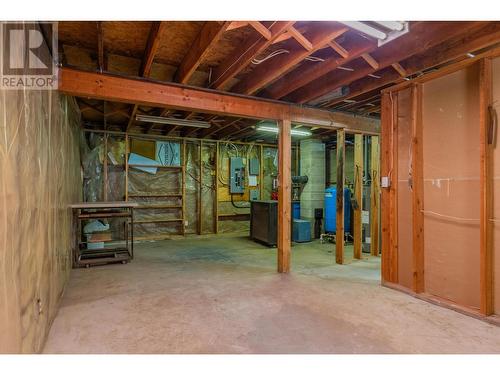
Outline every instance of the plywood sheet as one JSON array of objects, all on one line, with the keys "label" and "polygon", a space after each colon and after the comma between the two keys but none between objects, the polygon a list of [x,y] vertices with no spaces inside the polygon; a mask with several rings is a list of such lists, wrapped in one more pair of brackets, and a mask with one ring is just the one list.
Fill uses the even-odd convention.
[{"label": "plywood sheet", "polygon": [[471,67],[423,84],[423,157],[424,191],[425,291],[431,294],[470,308],[479,308],[479,157],[479,109],[478,72],[477,67]]},{"label": "plywood sheet", "polygon": [[398,280],[400,284],[408,288],[412,288],[412,201],[412,195],[409,183],[411,172],[411,135],[412,131],[411,114],[411,102],[410,89],[406,89],[397,93],[397,107],[398,111],[397,120],[397,193],[397,221],[398,243]]}]

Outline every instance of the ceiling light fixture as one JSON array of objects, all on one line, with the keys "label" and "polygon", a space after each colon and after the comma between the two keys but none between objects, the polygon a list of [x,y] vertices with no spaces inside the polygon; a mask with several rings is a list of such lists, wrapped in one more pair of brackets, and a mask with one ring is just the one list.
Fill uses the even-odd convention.
[{"label": "ceiling light fixture", "polygon": [[191,120],[182,119],[167,117],[157,116],[141,115],[137,115],[136,118],[137,121],[153,123],[173,125],[176,126],[182,126],[202,128],[210,128],[211,124],[207,121]]},{"label": "ceiling light fixture", "polygon": [[[268,132],[277,134],[280,130],[276,127],[270,126],[259,126],[258,125],[257,130],[264,132]],[[311,136],[312,132],[305,130],[301,130],[291,129],[291,135],[300,136]]]},{"label": "ceiling light fixture", "polygon": [[404,23],[395,21],[373,21],[376,23],[388,29],[395,31],[402,31],[404,28]]},{"label": "ceiling light fixture", "polygon": [[354,21],[349,21],[347,22],[340,22],[343,24],[351,28],[361,32],[367,35],[377,39],[383,40],[387,38],[387,34],[369,25],[362,22]]}]

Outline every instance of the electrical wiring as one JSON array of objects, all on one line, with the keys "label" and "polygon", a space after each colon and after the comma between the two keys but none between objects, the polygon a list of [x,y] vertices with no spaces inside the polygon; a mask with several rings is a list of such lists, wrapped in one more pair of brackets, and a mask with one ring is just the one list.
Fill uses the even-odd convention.
[{"label": "electrical wiring", "polygon": [[274,57],[284,53],[289,53],[289,51],[284,49],[279,49],[272,52],[265,57],[261,59],[255,58],[251,60],[251,63],[255,65],[258,65]]},{"label": "electrical wiring", "polygon": [[308,61],[319,62],[324,62],[325,60],[325,59],[318,57],[312,56],[308,56],[304,59]]},{"label": "electrical wiring", "polygon": [[[252,50],[260,41],[260,38],[253,43],[244,51],[242,52],[238,58],[234,60],[234,62],[227,67],[216,79],[214,82],[210,83],[210,86],[213,86],[219,79],[225,75],[227,71],[229,71],[232,67],[240,62],[240,59],[244,57],[248,51]],[[269,30],[270,29],[274,26],[277,21],[275,21],[269,26]]]}]

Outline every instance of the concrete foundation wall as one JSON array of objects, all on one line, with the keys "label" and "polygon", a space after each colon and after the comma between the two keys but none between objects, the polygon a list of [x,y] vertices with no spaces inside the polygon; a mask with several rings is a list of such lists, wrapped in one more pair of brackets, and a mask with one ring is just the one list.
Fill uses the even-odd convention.
[{"label": "concrete foundation wall", "polygon": [[301,168],[300,175],[308,175],[308,182],[303,189],[300,200],[301,204],[301,218],[309,220],[314,224],[314,208],[324,208],[325,173],[325,145],[321,141],[312,139],[300,141],[300,164]]}]

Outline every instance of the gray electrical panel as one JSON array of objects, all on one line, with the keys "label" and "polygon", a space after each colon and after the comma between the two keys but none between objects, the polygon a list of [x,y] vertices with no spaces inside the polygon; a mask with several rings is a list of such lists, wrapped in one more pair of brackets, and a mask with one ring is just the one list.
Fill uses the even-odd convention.
[{"label": "gray electrical panel", "polygon": [[250,201],[259,200],[260,198],[260,189],[253,189],[248,192],[250,193],[249,195]]},{"label": "gray electrical panel", "polygon": [[245,173],[243,161],[241,157],[230,157],[230,194],[243,194],[245,185],[244,181],[245,177]]},{"label": "gray electrical panel", "polygon": [[259,175],[260,169],[259,159],[255,158],[250,158],[249,161],[249,174],[252,175]]}]

